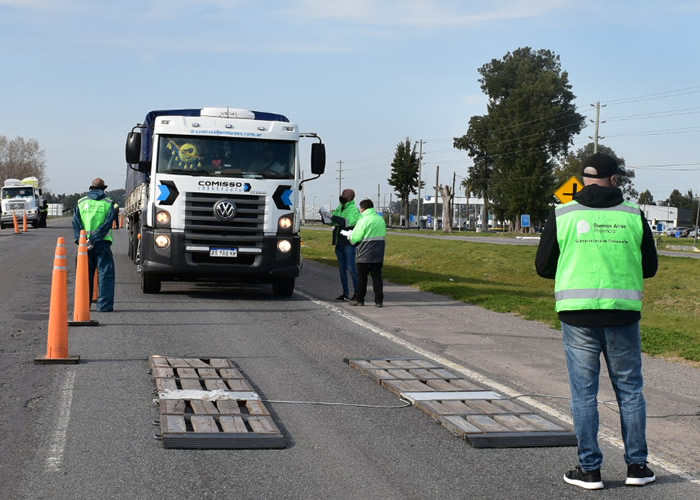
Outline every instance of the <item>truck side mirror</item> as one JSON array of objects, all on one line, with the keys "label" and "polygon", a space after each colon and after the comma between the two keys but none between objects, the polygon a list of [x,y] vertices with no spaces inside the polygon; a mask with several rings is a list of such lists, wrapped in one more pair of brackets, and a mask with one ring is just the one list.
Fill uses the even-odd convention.
[{"label": "truck side mirror", "polygon": [[138,164],[140,163],[141,143],[141,133],[132,131],[128,134],[126,144],[126,162],[131,165]]},{"label": "truck side mirror", "polygon": [[311,170],[314,175],[320,175],[324,173],[325,169],[326,156],[325,147],[324,143],[313,143],[311,146]]}]

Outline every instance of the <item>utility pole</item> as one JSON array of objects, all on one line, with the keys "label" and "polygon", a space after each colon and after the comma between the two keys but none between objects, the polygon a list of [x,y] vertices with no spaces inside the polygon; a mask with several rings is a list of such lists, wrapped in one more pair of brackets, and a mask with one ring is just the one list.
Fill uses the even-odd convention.
[{"label": "utility pole", "polygon": [[451,221],[451,225],[453,225],[455,220],[457,219],[455,211],[456,205],[456,194],[455,190],[456,176],[456,172],[453,172],[452,192],[451,205],[452,203],[451,210],[451,215],[452,213]]},{"label": "utility pole", "polygon": [[[594,145],[594,153],[598,153],[598,145],[599,139],[604,139],[604,137],[599,136],[599,123],[604,123],[606,121],[600,122],[600,110],[601,106],[599,101],[597,101],[595,105],[591,104],[591,106],[596,108],[596,117],[595,121],[591,120],[591,123],[595,124],[594,136],[588,138],[593,139]],[[601,107],[605,107],[607,105],[604,105]]]},{"label": "utility pole", "polygon": [[338,182],[339,180],[338,189],[338,197],[340,197],[342,193],[342,160],[340,160],[337,162],[339,166],[338,169]]},{"label": "utility pole", "polygon": [[380,204],[381,199],[380,188],[380,184],[378,184],[377,195],[377,205],[376,210],[377,212],[381,211],[381,206],[380,208],[381,202]]},{"label": "utility pole", "polygon": [[434,207],[434,211],[433,230],[437,232],[438,221],[437,223],[438,205],[438,200],[439,178],[439,164],[436,169],[435,193]]},{"label": "utility pole", "polygon": [[421,194],[422,176],[422,166],[423,146],[424,142],[422,139],[418,141],[415,141],[419,143],[419,157],[418,186],[417,213],[418,225],[418,229],[422,228],[421,227],[421,208],[422,198]]}]

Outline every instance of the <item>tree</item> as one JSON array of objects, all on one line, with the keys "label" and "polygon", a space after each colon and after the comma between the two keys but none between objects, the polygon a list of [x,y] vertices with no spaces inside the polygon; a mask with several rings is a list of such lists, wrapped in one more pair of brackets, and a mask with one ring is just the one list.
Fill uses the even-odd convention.
[{"label": "tree", "polygon": [[679,208],[684,208],[685,202],[684,197],[678,189],[674,189],[666,201],[666,206],[674,207]]},{"label": "tree", "polygon": [[507,54],[500,60],[495,59],[479,68],[481,88],[489,98],[486,116],[472,117],[467,135],[454,139],[454,147],[467,150],[475,165],[470,171],[469,179],[477,195],[484,192],[492,199],[494,212],[516,223],[519,230],[519,215],[527,212],[535,223],[544,220],[548,213],[554,187],[554,161],[568,153],[572,137],[583,129],[584,117],[576,112],[567,72],[561,70],[560,57],[548,50],[533,50],[527,46]]},{"label": "tree", "polygon": [[26,140],[20,136],[10,140],[5,136],[0,135],[0,180],[11,178],[24,179],[22,178],[33,176],[38,178],[40,187],[44,188],[48,180],[45,174],[46,166],[44,156],[44,151],[41,149],[37,140],[32,138]]},{"label": "tree", "polygon": [[[563,184],[566,180],[572,176],[581,177],[583,168],[583,161],[594,154],[595,146],[593,141],[581,148],[574,154],[568,155],[564,159],[556,168],[554,172],[557,185]],[[606,154],[613,158],[618,164],[621,173],[618,186],[627,200],[637,199],[639,193],[634,189],[633,180],[636,173],[632,170],[626,168],[624,158],[618,156],[613,149],[604,145],[598,145],[598,152]]]},{"label": "tree", "polygon": [[655,205],[655,203],[652,195],[650,191],[648,189],[642,193],[639,197],[638,200],[638,204],[641,205]]},{"label": "tree", "polygon": [[440,185],[439,190],[443,201],[442,204],[442,226],[443,232],[452,233],[452,212],[451,208],[454,195],[450,186],[446,185]]},{"label": "tree", "polygon": [[412,149],[410,138],[407,136],[405,142],[401,142],[397,144],[395,155],[391,164],[392,170],[388,183],[394,188],[405,209],[405,217],[407,228],[409,217],[409,195],[417,193],[419,160],[414,145]]},{"label": "tree", "polygon": [[696,210],[695,199],[696,197],[693,193],[692,189],[688,190],[684,196],[678,189],[674,189],[666,201],[666,206],[676,207],[680,209]]}]

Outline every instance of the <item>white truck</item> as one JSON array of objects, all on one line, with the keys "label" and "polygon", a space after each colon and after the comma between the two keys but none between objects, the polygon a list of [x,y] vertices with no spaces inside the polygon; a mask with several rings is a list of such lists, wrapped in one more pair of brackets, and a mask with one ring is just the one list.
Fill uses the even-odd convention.
[{"label": "white truck", "polygon": [[[300,133],[297,125],[278,114],[231,108],[204,108],[152,111],[128,134],[126,146],[127,175],[125,212],[129,237],[129,257],[137,264],[143,293],[159,293],[162,281],[215,281],[271,283],[277,296],[291,296],[301,267],[300,238],[300,190],[304,182],[318,178],[325,170],[325,148],[318,135]],[[315,176],[304,181],[299,159],[299,140],[302,136],[317,140],[311,146],[311,171]]]},{"label": "white truck", "polygon": [[13,225],[13,212],[21,223],[26,212],[28,222],[35,228],[39,227],[41,219],[40,208],[43,202],[42,191],[39,187],[39,181],[37,177],[26,177],[21,180],[13,178],[5,180],[0,190],[0,203],[1,213],[0,224],[2,228]]}]

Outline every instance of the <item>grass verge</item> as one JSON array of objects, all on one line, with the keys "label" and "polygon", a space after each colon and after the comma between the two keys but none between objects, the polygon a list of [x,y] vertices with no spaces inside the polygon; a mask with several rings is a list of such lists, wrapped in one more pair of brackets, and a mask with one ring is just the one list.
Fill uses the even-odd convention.
[{"label": "grass verge", "polygon": [[[534,270],[535,247],[406,237],[389,235],[384,269],[384,278],[395,283],[407,285],[496,311],[513,313],[526,319],[540,321],[559,329],[560,324],[554,310],[553,281],[540,278]],[[657,276],[645,281],[644,305],[642,315],[643,351],[651,355],[700,362],[700,260],[696,259],[660,256]],[[330,231],[302,229],[304,246],[302,251],[304,258],[336,266],[334,250],[330,243]]]}]

